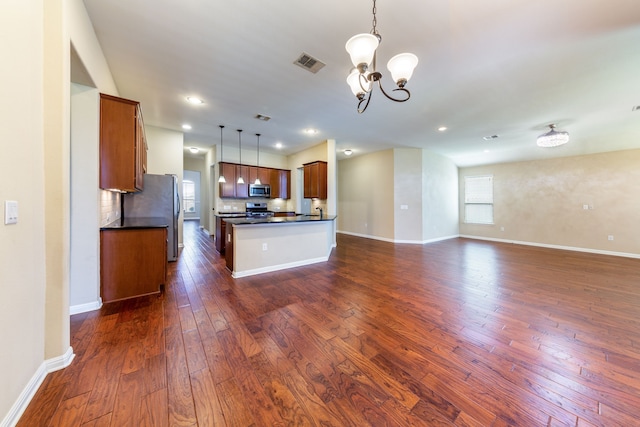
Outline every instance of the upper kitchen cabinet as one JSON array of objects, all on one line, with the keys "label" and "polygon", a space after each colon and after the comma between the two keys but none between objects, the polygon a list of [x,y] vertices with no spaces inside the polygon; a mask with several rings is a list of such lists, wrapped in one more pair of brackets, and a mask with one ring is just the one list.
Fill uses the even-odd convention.
[{"label": "upper kitchen cabinet", "polygon": [[141,191],[143,187],[143,175],[146,171],[146,154],[147,148],[141,111],[140,106],[138,102],[103,94],[100,94],[100,189],[117,190],[129,192]]},{"label": "upper kitchen cabinet", "polygon": [[327,162],[321,161],[317,161],[305,164],[304,165],[304,198],[308,198],[327,199]]},{"label": "upper kitchen cabinet", "polygon": [[219,198],[236,198],[236,164],[231,163],[219,162],[219,171],[221,176],[224,176],[226,182],[219,182]]},{"label": "upper kitchen cabinet", "polygon": [[271,176],[270,180],[271,190],[271,198],[290,199],[290,182],[291,170],[271,169]]}]

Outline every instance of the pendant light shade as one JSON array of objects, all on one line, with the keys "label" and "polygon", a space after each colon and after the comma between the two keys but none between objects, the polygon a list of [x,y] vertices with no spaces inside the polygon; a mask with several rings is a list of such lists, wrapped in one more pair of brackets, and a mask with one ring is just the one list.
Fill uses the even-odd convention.
[{"label": "pendant light shade", "polygon": [[[223,125],[219,125],[220,129],[220,161],[223,162],[223,130],[224,126]],[[226,183],[226,180],[222,172],[222,169],[219,170],[220,175],[218,181],[220,183]]]},{"label": "pendant light shade", "polygon": [[[257,160],[256,164],[258,168],[259,166],[259,151],[260,135],[262,134],[256,133],[257,139]],[[261,182],[258,176],[256,176],[256,178],[254,182],[255,185],[261,185]]]},{"label": "pendant light shade", "polygon": [[[239,143],[239,160],[240,166],[242,166],[242,162],[241,158],[242,154],[241,141],[241,136],[242,130],[238,128],[237,133],[238,131]],[[242,168],[238,169],[239,176],[237,180],[238,185],[239,184],[243,184],[245,183],[243,178],[241,174]]]},{"label": "pendant light shade", "polygon": [[403,87],[411,77],[415,68],[418,64],[418,60],[417,56],[411,53],[401,53],[391,58],[387,63],[387,67],[391,74],[393,80],[399,87]]}]

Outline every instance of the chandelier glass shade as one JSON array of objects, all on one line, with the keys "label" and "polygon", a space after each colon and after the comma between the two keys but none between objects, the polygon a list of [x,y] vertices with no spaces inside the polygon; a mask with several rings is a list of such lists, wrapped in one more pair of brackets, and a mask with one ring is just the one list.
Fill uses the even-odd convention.
[{"label": "chandelier glass shade", "polygon": [[[224,125],[219,125],[220,129],[220,160],[222,163],[223,159],[223,131]],[[226,183],[226,180],[223,174],[222,175],[222,171],[220,168],[220,175],[218,181],[220,183]]]},{"label": "chandelier glass shade", "polygon": [[537,145],[546,148],[559,146],[565,144],[569,141],[569,136],[568,132],[564,131],[555,131],[555,124],[549,124],[550,131],[541,135],[537,139]]},{"label": "chandelier glass shade", "polygon": [[389,99],[396,102],[406,102],[410,97],[410,93],[405,87],[418,63],[418,57],[411,53],[402,53],[395,56],[386,64],[397,87],[392,92],[399,91],[403,93],[400,97],[395,97],[389,94],[383,89],[381,81],[382,75],[376,68],[376,51],[382,39],[376,28],[377,21],[376,14],[376,0],[373,0],[373,27],[369,34],[358,34],[350,38],[344,46],[349,55],[354,68],[347,77],[347,83],[358,100],[357,111],[362,114],[369,105],[374,84],[376,81],[381,92]]}]

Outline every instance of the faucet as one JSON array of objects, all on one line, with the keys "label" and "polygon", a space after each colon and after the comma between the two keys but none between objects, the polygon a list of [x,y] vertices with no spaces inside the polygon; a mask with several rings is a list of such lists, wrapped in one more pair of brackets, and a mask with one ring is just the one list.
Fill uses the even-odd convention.
[{"label": "faucet", "polygon": [[320,217],[322,220],[323,214],[323,209],[320,207],[315,207],[317,208],[315,209],[320,211]]}]

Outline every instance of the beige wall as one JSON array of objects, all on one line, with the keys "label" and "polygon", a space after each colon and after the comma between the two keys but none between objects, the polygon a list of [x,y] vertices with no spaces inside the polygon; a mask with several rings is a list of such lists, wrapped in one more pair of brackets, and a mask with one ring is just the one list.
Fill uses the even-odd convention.
[{"label": "beige wall", "polygon": [[338,210],[337,227],[338,231],[360,235],[392,240],[394,236],[394,169],[393,150],[386,150],[338,161]]},{"label": "beige wall", "polygon": [[422,219],[423,223],[422,232],[422,241],[426,242],[458,236],[459,232],[458,197],[458,167],[448,158],[423,149],[422,158]]},{"label": "beige wall", "polygon": [[[178,191],[182,199],[183,161],[183,133],[181,132],[145,125],[145,133],[148,145],[147,160],[147,173],[152,174],[172,174],[178,176]],[[178,242],[181,247],[183,244],[183,216],[181,213],[178,223]]]},{"label": "beige wall", "polygon": [[184,170],[188,170],[195,171],[200,173],[200,193],[199,197],[200,201],[200,210],[196,216],[199,216],[200,220],[200,224],[203,228],[208,229],[208,212],[209,207],[208,194],[206,158],[201,156],[197,157],[184,156],[183,164]]},{"label": "beige wall", "polygon": [[0,127],[0,142],[3,153],[0,157],[0,202],[4,210],[4,200],[16,200],[19,204],[19,219],[16,225],[4,225],[4,221],[0,222],[0,320],[0,340],[2,349],[0,355],[0,423],[43,361],[45,352],[45,294],[46,290],[45,267],[44,221],[45,203],[44,175],[43,62],[43,37],[44,1],[16,1],[9,7],[3,7],[0,16],[0,29],[11,38],[0,41],[0,57],[12,60],[0,68],[0,113],[4,125]]},{"label": "beige wall", "polygon": [[422,149],[393,149],[393,197],[389,198],[385,209],[394,210],[394,231],[393,240],[399,242],[422,242],[422,178],[423,174],[422,163]]},{"label": "beige wall", "polygon": [[[461,169],[459,173],[460,179],[460,234],[471,236],[614,253],[640,255],[640,228],[638,224],[640,209],[640,149],[616,152],[536,161],[513,163]],[[473,225],[464,223],[464,176],[492,174],[494,178],[494,215],[495,225]],[[609,235],[615,236],[613,241],[608,240]],[[583,205],[588,205],[590,209],[583,209]]]}]

